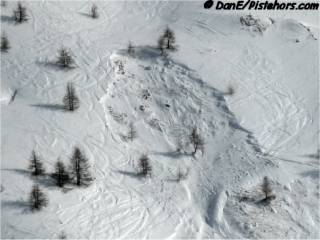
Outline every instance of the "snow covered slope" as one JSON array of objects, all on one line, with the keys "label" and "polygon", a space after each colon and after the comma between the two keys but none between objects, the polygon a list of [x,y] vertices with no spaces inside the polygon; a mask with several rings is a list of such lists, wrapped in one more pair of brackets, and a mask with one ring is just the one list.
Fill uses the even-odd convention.
[{"label": "snow covered slope", "polygon": [[[1,53],[1,238],[57,238],[62,231],[70,238],[291,238],[319,238],[319,184],[318,127],[319,119],[318,82],[319,75],[318,24],[305,21],[316,17],[307,11],[303,23],[300,19],[280,18],[274,14],[252,12],[267,29],[260,33],[255,26],[249,28],[241,25],[240,18],[245,12],[219,12],[204,10],[201,2],[121,2],[96,2],[101,16],[97,19],[88,18],[91,2],[75,2],[35,1],[26,3],[30,20],[26,23],[15,25],[9,18],[16,3],[11,1],[1,12],[1,28],[6,31],[12,48],[6,53]],[[27,170],[28,160],[33,149],[40,153],[48,173],[52,171],[58,157],[67,164],[74,146],[79,146],[89,158],[95,180],[89,187],[61,190],[54,186],[49,177],[40,179],[39,184],[49,196],[49,206],[39,212],[31,213],[27,205],[28,196],[34,181]],[[168,24],[176,33],[178,50],[163,58],[155,47],[159,35]],[[72,113],[63,111],[61,105],[67,82],[73,82],[80,99],[80,108]],[[77,67],[65,72],[52,64],[61,45],[71,48]],[[258,202],[263,197],[258,187],[265,175],[271,179],[276,198],[268,207]],[[193,156],[187,139],[195,125],[205,140],[205,150]],[[153,169],[151,178],[142,178],[136,175],[139,156],[148,154]],[[126,137],[131,123],[137,131],[137,138],[130,142]],[[125,50],[129,40],[136,46],[134,57],[128,55]],[[185,179],[176,181],[179,170],[187,175]],[[231,96],[225,93],[230,84],[236,92]],[[124,71],[118,68],[121,61]]]}]

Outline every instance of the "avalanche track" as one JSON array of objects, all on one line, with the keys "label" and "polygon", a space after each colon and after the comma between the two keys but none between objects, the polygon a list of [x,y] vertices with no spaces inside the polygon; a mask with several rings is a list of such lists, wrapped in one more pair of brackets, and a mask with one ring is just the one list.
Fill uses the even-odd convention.
[{"label": "avalanche track", "polygon": [[[1,26],[5,28],[13,47],[1,57],[1,238],[56,238],[64,231],[68,238],[121,239],[136,238],[303,238],[318,237],[319,215],[318,211],[319,185],[318,156],[314,154],[315,146],[318,103],[314,104],[317,61],[316,40],[307,28],[295,21],[275,20],[264,33],[252,32],[240,25],[238,13],[212,13],[199,8],[199,2],[148,2],[112,1],[98,2],[100,17],[94,20],[88,17],[89,2],[65,2],[44,1],[26,3],[30,18],[27,23],[16,25],[8,20],[15,3],[11,2],[1,10]],[[88,188],[77,188],[71,185],[62,190],[58,189],[47,174],[42,180],[32,178],[27,170],[28,160],[33,149],[40,154],[48,173],[52,172],[57,158],[68,164],[74,146],[79,146],[89,159],[94,180]],[[162,57],[154,46],[161,30],[169,23],[177,34],[178,51]],[[34,182],[38,182],[49,198],[49,206],[37,213],[30,212],[27,203],[29,193]],[[68,82],[72,82],[80,99],[80,108],[72,113],[63,111],[61,103]],[[57,49],[63,45],[71,49],[75,60],[75,68],[66,71],[59,69],[54,63]],[[268,206],[258,203],[261,196],[259,185],[264,176],[270,176],[277,198]],[[197,128],[205,142],[204,150],[192,155],[189,136],[193,127]],[[152,169],[151,177],[143,178],[137,175],[139,158],[143,153],[149,156]],[[288,158],[270,155],[289,150],[299,145],[299,158]],[[134,56],[129,56],[124,49],[130,39],[136,45]],[[235,96],[230,96],[223,92],[228,81],[235,85]],[[131,141],[127,136],[131,125],[137,130],[137,137]],[[303,76],[307,83],[298,98],[299,81]],[[185,176],[178,181],[179,172]],[[300,71],[300,65],[308,71]],[[303,144],[303,139],[312,144]],[[243,121],[250,129],[244,128]]]}]

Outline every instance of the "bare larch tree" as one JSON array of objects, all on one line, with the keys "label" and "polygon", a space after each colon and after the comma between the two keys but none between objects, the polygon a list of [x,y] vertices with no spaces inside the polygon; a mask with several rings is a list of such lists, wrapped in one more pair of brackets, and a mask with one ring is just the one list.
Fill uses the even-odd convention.
[{"label": "bare larch tree", "polygon": [[132,122],[131,124],[130,122],[129,129],[127,136],[127,139],[131,141],[133,141],[137,136],[137,132]]},{"label": "bare larch tree", "polygon": [[95,19],[99,17],[98,8],[94,3],[91,8],[91,17]]},{"label": "bare larch tree", "polygon": [[79,106],[80,102],[78,97],[75,91],[75,89],[72,83],[68,83],[65,96],[64,96],[63,100],[64,108],[69,111],[73,111],[79,108]]},{"label": "bare larch tree", "polygon": [[268,177],[266,176],[265,176],[261,185],[261,189],[262,191],[265,195],[265,200],[266,200],[271,197],[272,191],[272,189],[270,181]]},{"label": "bare larch tree", "polygon": [[69,175],[63,162],[59,160],[55,163],[55,170],[52,176],[55,180],[58,187],[63,187],[69,180]]},{"label": "bare larch tree", "polygon": [[127,52],[129,56],[133,57],[135,52],[135,48],[131,41],[129,41],[127,49]]},{"label": "bare larch tree", "polygon": [[10,46],[9,41],[5,32],[3,32],[1,36],[1,51],[6,52],[10,49]]},{"label": "bare larch tree", "polygon": [[174,50],[177,48],[174,46],[175,42],[175,33],[168,27],[167,27],[164,32],[163,36],[162,36],[164,40],[165,46],[166,49],[170,50]]},{"label": "bare larch tree", "polygon": [[20,3],[22,2],[18,2],[17,5],[16,11],[15,9],[13,12],[13,16],[16,23],[21,23],[28,20],[28,16],[26,12],[26,7],[25,7]]},{"label": "bare larch tree", "polygon": [[67,234],[63,231],[61,231],[58,236],[58,239],[67,239]]},{"label": "bare larch tree", "polygon": [[63,68],[71,68],[74,63],[74,61],[71,54],[69,50],[63,47],[58,50],[58,59],[56,63]]},{"label": "bare larch tree", "polygon": [[29,198],[30,209],[34,211],[35,210],[40,210],[44,207],[46,207],[48,203],[48,199],[44,192],[39,188],[39,185],[35,184],[32,188]]},{"label": "bare larch tree", "polygon": [[43,164],[40,159],[37,155],[33,149],[30,160],[29,161],[29,170],[31,170],[31,174],[34,176],[39,176],[44,174],[45,172],[45,168],[44,170]]},{"label": "bare larch tree", "polygon": [[71,158],[70,173],[72,178],[77,186],[85,185],[89,185],[92,180],[93,180],[89,171],[90,166],[86,157],[77,146],[76,148],[75,146],[73,154]]},{"label": "bare larch tree", "polygon": [[189,137],[194,150],[193,150],[192,154],[195,155],[198,150],[202,151],[203,153],[204,149],[204,141],[203,139],[198,132],[196,127],[195,126],[192,130],[192,131]]},{"label": "bare larch tree", "polygon": [[7,1],[3,0],[1,0],[1,7],[6,7],[7,5]]},{"label": "bare larch tree", "polygon": [[151,176],[151,173],[152,169],[150,164],[150,160],[148,156],[146,155],[142,155],[139,159],[139,168],[140,172],[139,172],[141,175],[146,177],[147,175]]},{"label": "bare larch tree", "polygon": [[226,95],[230,95],[230,96],[234,95],[235,91],[234,87],[229,85],[226,92]]}]

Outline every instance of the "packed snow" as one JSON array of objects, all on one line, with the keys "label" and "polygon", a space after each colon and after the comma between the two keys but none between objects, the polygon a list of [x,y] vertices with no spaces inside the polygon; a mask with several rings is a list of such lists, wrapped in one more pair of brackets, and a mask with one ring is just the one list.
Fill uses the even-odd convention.
[{"label": "packed snow", "polygon": [[[11,46],[8,52],[1,53],[1,238],[59,238],[63,232],[67,238],[161,238],[165,239],[198,238],[319,238],[319,101],[319,17],[317,11],[295,12],[273,12],[219,11],[204,9],[202,1],[147,1],[97,1],[99,18],[93,20],[89,14],[93,2],[83,1],[24,1],[29,18],[27,22],[15,24],[11,17],[16,2],[8,1],[6,6],[1,8],[1,28],[6,32]],[[54,169],[54,165],[59,157],[67,166],[75,145],[84,151],[89,160],[94,181],[86,188],[69,184],[63,189],[57,187],[49,175]],[[28,199],[32,186],[36,181],[48,196],[49,205],[39,212],[30,211]],[[168,25],[176,35],[177,49],[163,56],[157,48],[157,39]],[[68,81],[73,83],[80,100],[80,108],[73,113],[63,110],[62,102]],[[40,154],[48,175],[37,179],[31,176],[27,166],[33,149]],[[70,49],[75,61],[75,67],[66,71],[56,66],[57,52],[63,46]],[[264,201],[260,186],[265,175],[270,179],[275,199],[268,204]],[[138,173],[138,158],[144,154],[148,155],[152,169],[151,176],[141,177]],[[192,154],[193,149],[189,137],[195,126],[204,141],[204,149]],[[129,40],[136,48],[133,56],[126,52]],[[136,130],[137,136],[131,140],[128,136],[131,126]]]}]

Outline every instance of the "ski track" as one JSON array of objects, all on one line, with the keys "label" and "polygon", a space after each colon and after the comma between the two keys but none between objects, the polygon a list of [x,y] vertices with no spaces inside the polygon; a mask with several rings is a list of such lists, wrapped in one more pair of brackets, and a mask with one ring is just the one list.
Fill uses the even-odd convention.
[{"label": "ski track", "polygon": [[234,104],[235,106],[245,104],[249,101],[254,101],[269,114],[260,118],[261,124],[261,131],[257,133],[256,137],[261,145],[267,153],[276,154],[287,143],[293,139],[310,120],[302,104],[298,102],[289,89],[280,84],[281,83],[277,79],[284,76],[275,73],[280,72],[279,67],[271,60],[265,57],[266,55],[257,48],[254,48],[250,47],[246,47],[240,61],[236,66],[236,70],[232,77],[239,80],[242,88],[246,90],[244,95],[239,97]]},{"label": "ski track", "polygon": [[[84,129],[80,136],[59,125],[59,113],[47,113],[42,117],[39,109],[39,127],[44,127],[45,137],[36,132],[32,137],[35,145],[42,148],[58,144],[66,146],[71,143],[80,144],[90,159],[94,158],[93,169],[96,180],[89,188],[90,194],[79,189],[77,201],[70,206],[63,206],[54,202],[51,208],[56,210],[56,217],[61,223],[56,230],[77,229],[72,237],[93,238],[148,238],[157,227],[168,222],[176,224],[175,231],[170,236],[194,237],[201,239],[209,227],[222,234],[231,234],[229,228],[230,218],[225,218],[224,209],[230,202],[224,192],[216,193],[216,187],[212,182],[211,176],[200,176],[203,184],[200,192],[209,195],[207,200],[208,208],[203,212],[198,208],[196,195],[192,183],[184,181],[171,189],[165,186],[161,175],[153,179],[155,187],[151,188],[149,179],[131,183],[127,181],[127,177],[115,171],[134,165],[130,152],[137,154],[148,149],[140,149],[140,145],[123,142],[119,134],[126,124],[116,123],[108,110],[113,94],[130,104],[130,99],[126,97],[126,93],[136,93],[145,87],[143,81],[129,82],[146,76],[151,91],[154,95],[158,105],[164,104],[166,99],[156,92],[161,89],[170,100],[173,111],[168,114],[165,109],[149,110],[142,117],[133,110],[128,114],[133,120],[137,119],[145,123],[151,119],[161,119],[162,115],[167,114],[167,118],[161,123],[166,126],[161,134],[167,147],[175,147],[176,137],[185,132],[189,126],[202,122],[200,128],[207,129],[225,128],[230,122],[218,122],[211,114],[220,114],[231,120],[230,112],[226,112],[225,106],[212,106],[217,97],[208,86],[195,76],[194,72],[187,67],[170,59],[163,64],[152,58],[151,70],[143,76],[129,75],[119,76],[112,71],[113,60],[108,53],[99,52],[91,53],[85,40],[88,35],[103,26],[116,25],[124,31],[128,31],[125,23],[117,16],[122,13],[121,8],[111,14],[106,6],[101,8],[107,17],[93,27],[87,27],[70,31],[51,33],[57,23],[53,23],[52,30],[49,26],[58,19],[49,16],[38,18],[41,14],[32,12],[31,24],[35,36],[41,35],[46,38],[36,38],[35,43],[41,60],[47,53],[47,49],[56,46],[58,42],[73,39],[77,49],[77,68],[66,73],[62,83],[58,78],[62,75],[55,76],[52,70],[40,64],[31,76],[23,72],[35,63],[22,64],[17,60],[6,63],[14,73],[10,80],[14,80],[16,76],[24,77],[18,83],[24,88],[34,88],[37,96],[43,97],[49,102],[56,102],[55,90],[65,86],[66,82],[71,81],[75,83],[82,100],[80,108],[87,109],[81,121],[88,123],[88,129]],[[261,118],[262,131],[256,136],[260,144],[271,153],[275,153],[296,136],[309,120],[301,104],[288,89],[281,85],[277,79],[284,76],[274,74],[278,66],[269,59],[257,48],[246,47],[240,62],[232,63],[237,67],[232,77],[240,80],[241,86],[248,94],[239,97],[235,106],[245,104],[249,101],[256,101],[261,108],[266,108],[272,114]],[[238,170],[232,161],[231,150],[226,151],[215,160],[225,158],[226,169],[231,171],[230,183],[234,178],[237,186],[243,177],[255,173],[257,162],[246,152],[241,151],[241,146],[230,146],[246,158],[246,172],[242,169]],[[88,5],[84,4],[70,17],[67,13],[75,10],[67,8],[57,8],[50,3],[39,2],[43,11],[61,12],[61,21],[71,21],[73,25],[81,24],[77,15]],[[141,2],[139,11],[132,12],[131,18],[144,13],[148,22],[152,22],[163,8],[153,7],[152,11]],[[164,194],[151,199],[144,199],[143,188],[156,192],[175,190],[184,192],[184,202],[172,193],[168,196]],[[9,234],[8,227],[28,236],[36,236],[36,234],[26,229],[6,223],[5,234]],[[200,171],[206,168],[191,157],[186,157],[182,163],[183,167],[193,165]],[[212,28],[199,20],[197,26],[214,35],[219,34],[225,38],[226,34]],[[228,141],[228,137],[233,135],[236,130],[231,128],[228,136],[223,137],[221,141]],[[167,169],[167,163],[156,162],[158,168]],[[180,9],[178,4],[168,15],[173,16]],[[214,138],[214,130],[206,132],[206,138]],[[160,132],[149,127],[150,132],[156,138]],[[247,142],[254,150],[255,140],[252,136],[252,143],[247,138]],[[44,82],[40,83],[33,81],[44,75]],[[187,104],[179,106],[177,95],[179,100],[183,99]],[[55,155],[56,151],[49,149],[43,151]],[[196,123],[193,116],[198,114],[201,118]],[[41,225],[50,230],[50,225],[45,222]],[[37,21],[43,20],[45,24],[37,26]],[[143,27],[137,27],[129,30],[133,32]],[[130,8],[125,1],[122,8]],[[69,156],[71,152],[63,153],[63,157]],[[179,19],[171,18],[170,22],[175,22]],[[113,83],[121,83],[121,89]],[[109,159],[110,151],[115,158]],[[52,221],[52,217],[47,217],[48,222]],[[171,91],[180,88],[179,92]],[[120,113],[122,109],[114,109]],[[93,39],[100,41],[104,39]]]}]

